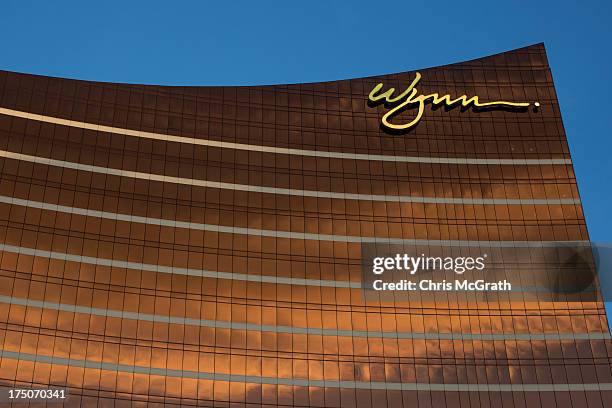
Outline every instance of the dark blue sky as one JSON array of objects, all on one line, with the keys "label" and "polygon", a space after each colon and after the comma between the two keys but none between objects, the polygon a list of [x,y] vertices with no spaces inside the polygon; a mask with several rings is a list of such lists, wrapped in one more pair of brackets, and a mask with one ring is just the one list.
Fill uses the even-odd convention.
[{"label": "dark blue sky", "polygon": [[462,61],[539,42],[545,43],[557,88],[591,237],[594,241],[611,241],[612,223],[608,213],[612,201],[611,114],[604,102],[612,92],[610,79],[611,2],[519,1],[379,1],[269,2],[245,1],[169,1],[33,2],[21,1],[3,1],[0,16],[0,69],[92,80],[158,84],[202,85],[231,85],[321,81],[388,73]]}]

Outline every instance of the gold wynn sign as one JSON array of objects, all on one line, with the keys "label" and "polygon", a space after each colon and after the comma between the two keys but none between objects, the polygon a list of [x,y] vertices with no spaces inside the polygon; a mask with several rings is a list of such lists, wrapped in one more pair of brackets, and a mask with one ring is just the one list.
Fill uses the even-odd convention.
[{"label": "gold wynn sign", "polygon": [[[429,102],[435,107],[442,105],[448,108],[452,108],[459,105],[463,108],[472,107],[476,109],[480,108],[485,109],[525,109],[531,104],[528,102],[516,102],[502,101],[480,102],[478,96],[473,96],[468,98],[465,94],[453,99],[448,94],[441,96],[437,93],[425,95],[419,95],[416,86],[421,79],[421,75],[418,71],[415,78],[407,89],[397,96],[393,96],[395,92],[395,88],[391,88],[381,93],[384,83],[379,83],[373,88],[368,97],[369,101],[374,104],[384,103],[385,107],[389,108],[388,112],[381,119],[382,125],[386,128],[392,130],[408,130],[417,124],[423,116],[425,104]],[[392,118],[403,111],[413,107],[419,108],[417,114],[410,122],[398,124],[391,122]],[[537,102],[533,103],[536,108],[541,105]]]}]

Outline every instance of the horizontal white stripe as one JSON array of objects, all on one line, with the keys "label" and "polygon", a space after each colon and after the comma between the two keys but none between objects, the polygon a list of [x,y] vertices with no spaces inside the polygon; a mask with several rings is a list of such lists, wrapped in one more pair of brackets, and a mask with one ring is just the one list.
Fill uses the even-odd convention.
[{"label": "horizontal white stripe", "polygon": [[64,119],[5,108],[0,108],[0,114],[15,117],[58,125],[141,138],[164,141],[229,149],[270,153],[301,156],[355,160],[425,163],[483,165],[493,164],[508,165],[568,165],[572,163],[570,159],[495,159],[427,157],[361,154],[299,149],[226,142],[206,139],[202,139],[135,130]]},{"label": "horizontal white stripe", "polygon": [[536,341],[553,340],[599,340],[610,339],[610,334],[605,332],[567,333],[451,333],[425,332],[398,332],[333,329],[257,324],[170,316],[97,308],[11,297],[0,295],[0,303],[75,313],[124,319],[182,325],[236,330],[328,336],[370,338],[424,339],[468,341],[473,340],[485,341],[508,340]]},{"label": "horizontal white stripe", "polygon": [[571,205],[580,203],[580,199],[512,199],[454,198],[411,196],[377,195],[294,189],[281,188],[229,183],[169,176],[110,168],[84,164],[0,150],[0,157],[57,167],[130,178],[201,187],[271,194],[334,199],[414,203],[457,204],[471,205],[471,204],[494,205],[560,205],[564,204]]},{"label": "horizontal white stripe", "polygon": [[[449,246],[481,246],[504,247],[531,247],[554,246],[559,244],[554,241],[483,241],[411,239],[363,236],[352,236],[329,234],[308,233],[274,230],[269,230],[187,222],[156,218],[136,216],[67,206],[53,204],[4,196],[0,196],[0,203],[4,203],[14,205],[97,218],[170,227],[232,234],[305,240],[363,243],[415,244],[419,245],[438,244]],[[573,242],[586,244],[590,241],[574,241]]]},{"label": "horizontal white stripe", "polygon": [[361,289],[361,282],[311,279],[280,277],[269,275],[246,274],[233,272],[221,272],[190,268],[184,268],[152,264],[148,264],[110,259],[71,254],[10,245],[0,243],[0,251],[25,255],[78,263],[136,270],[158,273],[192,276],[209,278],[279,284],[326,287],[350,288]]},{"label": "horizontal white stripe", "polygon": [[144,366],[120,364],[88,360],[65,358],[4,350],[0,350],[0,357],[9,359],[47,364],[51,364],[118,372],[122,372],[171,377],[245,383],[330,388],[395,390],[402,391],[472,392],[557,392],[580,391],[612,391],[612,383],[513,383],[509,384],[489,383],[407,383],[395,382],[318,380],[227,374],[187,370],[181,370]]},{"label": "horizontal white stripe", "polygon": [[[234,272],[211,271],[200,269],[150,264],[72,254],[63,252],[50,251],[0,243],[0,251],[35,257],[38,257],[76,263],[142,271],[157,273],[191,276],[208,278],[278,284],[305,286],[330,287],[358,289],[363,289],[362,283],[358,282],[342,280],[327,280],[286,277],[264,274],[249,274]],[[544,290],[548,292],[548,289],[528,286],[524,287],[513,285],[513,291],[535,292]]]}]

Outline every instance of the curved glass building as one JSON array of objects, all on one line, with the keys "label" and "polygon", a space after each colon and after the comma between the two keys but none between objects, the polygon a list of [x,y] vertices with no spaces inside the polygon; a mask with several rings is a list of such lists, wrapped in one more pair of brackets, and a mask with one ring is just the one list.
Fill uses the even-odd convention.
[{"label": "curved glass building", "polygon": [[361,246],[374,242],[467,242],[491,245],[589,241],[554,85],[542,43],[472,61],[392,75],[320,83],[242,87],[175,87],[89,82],[0,71],[0,380],[6,404],[9,389],[66,389],[67,399],[46,404],[105,406],[175,406],[486,407],[602,407],[612,403],[611,344],[603,302],[527,301],[498,302],[397,300],[371,300],[362,295]]}]

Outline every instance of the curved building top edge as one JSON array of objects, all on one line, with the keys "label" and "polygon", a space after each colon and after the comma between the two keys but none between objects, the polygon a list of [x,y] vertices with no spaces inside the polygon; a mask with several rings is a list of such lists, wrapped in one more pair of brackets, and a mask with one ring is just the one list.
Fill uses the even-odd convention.
[{"label": "curved building top edge", "polygon": [[545,51],[545,47],[543,41],[525,46],[470,59],[452,62],[446,64],[416,68],[395,72],[370,75],[359,77],[344,78],[321,81],[293,82],[285,83],[234,85],[170,85],[151,83],[147,83],[112,81],[101,81],[90,79],[65,77],[40,74],[0,69],[0,73],[7,73],[40,78],[45,79],[62,80],[91,83],[92,84],[114,86],[127,86],[150,87],[173,89],[194,89],[209,88],[213,89],[224,88],[271,88],[297,86],[307,85],[311,86],[322,85],[355,80],[373,80],[401,75],[408,75],[418,71],[425,71],[435,69],[439,69],[482,61],[482,60],[493,59],[504,54],[520,52],[520,51],[540,47]]}]

